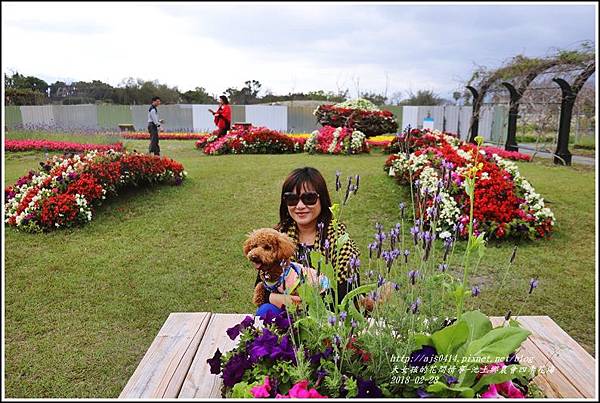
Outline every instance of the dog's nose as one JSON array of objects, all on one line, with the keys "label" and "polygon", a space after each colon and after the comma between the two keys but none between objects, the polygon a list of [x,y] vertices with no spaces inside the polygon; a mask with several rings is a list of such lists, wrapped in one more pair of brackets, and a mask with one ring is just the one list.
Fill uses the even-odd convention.
[{"label": "dog's nose", "polygon": [[260,258],[257,256],[253,254],[249,254],[248,257],[249,260],[253,262],[260,263]]}]

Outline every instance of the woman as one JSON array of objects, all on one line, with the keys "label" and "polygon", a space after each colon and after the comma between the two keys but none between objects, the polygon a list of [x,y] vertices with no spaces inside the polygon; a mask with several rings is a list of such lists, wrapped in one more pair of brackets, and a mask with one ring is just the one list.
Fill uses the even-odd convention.
[{"label": "woman", "polygon": [[219,107],[217,111],[209,110],[214,116],[214,122],[218,128],[218,137],[225,135],[231,127],[232,112],[227,97],[221,94],[218,101],[219,103]]},{"label": "woman", "polygon": [[[282,186],[280,206],[279,210],[280,220],[275,228],[291,237],[297,244],[294,260],[301,264],[306,264],[304,257],[312,250],[323,252],[327,246],[334,252],[330,259],[335,262],[339,255],[338,265],[339,269],[337,286],[338,294],[338,303],[353,288],[360,284],[359,274],[357,269],[349,265],[351,257],[359,257],[359,250],[351,239],[342,246],[340,250],[332,247],[335,241],[335,231],[332,224],[331,201],[325,180],[318,170],[308,167],[296,169],[289,175]],[[259,316],[264,316],[268,312],[278,313],[282,311],[284,305],[300,301],[300,297],[278,294],[269,294],[269,303],[261,305],[255,313]],[[341,222],[338,226],[338,236],[343,235],[347,230]],[[261,281],[257,275],[256,285]]]}]

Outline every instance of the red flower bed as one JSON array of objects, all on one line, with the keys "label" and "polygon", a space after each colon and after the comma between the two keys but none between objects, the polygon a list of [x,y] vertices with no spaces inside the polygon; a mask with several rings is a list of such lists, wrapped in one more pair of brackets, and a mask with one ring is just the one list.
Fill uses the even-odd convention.
[{"label": "red flower bed", "polygon": [[[200,140],[205,138],[210,135],[206,133],[171,133],[159,132],[159,140]],[[150,140],[150,134],[143,132],[125,132],[120,134],[124,139],[144,140]]]},{"label": "red flower bed", "polygon": [[93,211],[108,195],[115,195],[122,189],[134,186],[142,186],[165,182],[172,182],[178,186],[186,175],[181,164],[168,158],[142,154],[117,152],[111,150],[100,152],[94,150],[83,155],[76,155],[70,158],[56,156],[51,159],[41,163],[42,168],[39,172],[32,171],[18,180],[15,185],[5,189],[5,220],[8,224],[29,232],[45,231],[61,227],[69,227],[86,223],[91,220]]},{"label": "red flower bed", "polygon": [[413,131],[397,141],[399,148],[404,150],[387,158],[385,166],[391,176],[396,177],[400,182],[410,184],[415,187],[420,203],[416,216],[439,219],[438,229],[463,238],[467,236],[467,228],[470,212],[470,200],[464,186],[466,178],[475,168],[474,209],[473,213],[475,234],[485,232],[489,238],[529,238],[544,237],[551,233],[554,223],[554,215],[544,204],[543,199],[519,173],[517,165],[500,155],[527,161],[529,156],[518,153],[506,153],[494,147],[482,147],[462,142],[455,137],[439,132]]},{"label": "red flower bed", "polygon": [[11,152],[36,150],[47,151],[83,152],[93,150],[105,151],[108,150],[123,151],[123,144],[119,142],[112,144],[87,144],[67,142],[43,140],[15,140],[5,139],[5,150]]},{"label": "red flower bed", "polygon": [[291,137],[277,131],[262,127],[253,127],[247,130],[242,128],[231,130],[224,136],[219,137],[215,133],[211,136],[196,142],[196,148],[202,149],[204,153],[209,155],[228,154],[273,154],[302,152],[307,138],[301,138]]}]

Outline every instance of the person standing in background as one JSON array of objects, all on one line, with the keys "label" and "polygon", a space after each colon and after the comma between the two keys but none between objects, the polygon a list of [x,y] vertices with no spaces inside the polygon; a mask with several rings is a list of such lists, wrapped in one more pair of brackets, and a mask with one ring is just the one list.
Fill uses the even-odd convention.
[{"label": "person standing in background", "polygon": [[214,116],[214,122],[218,128],[218,137],[224,136],[231,127],[232,112],[227,97],[222,94],[219,98],[219,107],[217,111],[209,110]]},{"label": "person standing in background", "polygon": [[159,138],[158,132],[160,127],[164,120],[158,118],[158,113],[157,108],[161,103],[160,97],[153,97],[152,100],[151,105],[148,111],[148,130],[150,134],[150,140],[149,153],[159,156],[160,155]]}]

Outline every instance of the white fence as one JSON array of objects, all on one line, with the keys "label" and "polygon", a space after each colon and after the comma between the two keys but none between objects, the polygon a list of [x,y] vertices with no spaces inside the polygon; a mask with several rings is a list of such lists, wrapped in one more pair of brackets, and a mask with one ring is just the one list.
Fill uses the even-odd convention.
[{"label": "white fence", "polygon": [[[52,126],[68,129],[83,130],[112,129],[116,130],[119,123],[133,124],[136,130],[147,131],[147,121],[148,105],[122,106],[90,105],[53,105],[49,106],[10,106],[4,109],[8,127],[13,128],[22,125],[26,127],[35,127]],[[313,113],[314,108],[302,106],[270,105],[232,105],[233,115],[233,122],[249,122],[256,126],[263,126],[276,130],[292,133],[310,132],[320,127]],[[391,107],[401,130],[408,126],[422,128],[424,118],[432,118],[434,128],[457,134],[464,139],[469,131],[472,106],[405,106],[403,107]],[[164,128],[168,131],[183,131],[208,132],[215,129],[213,116],[207,109],[216,110],[218,106],[209,104],[179,104],[159,106],[159,117],[165,120]],[[507,107],[503,105],[483,106],[479,123],[479,133],[487,140],[502,142],[506,132],[508,116]]]}]

